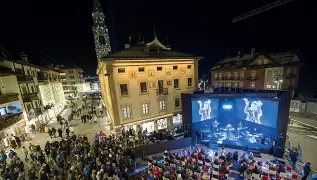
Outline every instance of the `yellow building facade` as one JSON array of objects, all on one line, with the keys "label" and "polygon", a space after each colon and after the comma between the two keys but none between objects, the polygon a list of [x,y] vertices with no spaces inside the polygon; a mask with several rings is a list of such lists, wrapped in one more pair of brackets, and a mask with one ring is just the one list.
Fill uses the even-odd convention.
[{"label": "yellow building facade", "polygon": [[147,44],[139,42],[137,45],[130,47],[101,59],[97,71],[100,80],[102,97],[112,121],[114,128],[119,129],[123,127],[129,128],[131,127],[136,130],[140,128],[149,132],[167,128],[171,129],[175,123],[175,117],[181,115],[181,93],[188,92],[193,92],[197,90],[198,82],[198,61],[202,58],[174,51],[161,44],[156,37],[153,41]]}]

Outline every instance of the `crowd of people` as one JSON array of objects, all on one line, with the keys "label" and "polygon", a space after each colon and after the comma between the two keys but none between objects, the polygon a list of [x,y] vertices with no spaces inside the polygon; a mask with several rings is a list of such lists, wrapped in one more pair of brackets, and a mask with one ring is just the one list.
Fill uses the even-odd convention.
[{"label": "crowd of people", "polygon": [[[88,138],[85,136],[73,135],[69,138],[65,138],[60,141],[47,142],[43,150],[39,145],[30,144],[28,149],[24,147],[22,149],[25,157],[19,157],[12,150],[9,154],[10,162],[8,159],[5,152],[0,153],[1,166],[0,177],[3,179],[26,179],[26,173],[27,175],[27,179],[33,180],[38,179],[42,180],[55,179],[67,179],[71,180],[79,179],[88,180],[86,179],[97,180],[106,179],[110,177],[117,179],[128,179],[129,173],[133,171],[132,150],[127,147],[122,138],[117,138],[113,136],[107,136],[102,132],[100,132],[92,144],[88,142]],[[25,170],[25,164],[27,168]]]}]

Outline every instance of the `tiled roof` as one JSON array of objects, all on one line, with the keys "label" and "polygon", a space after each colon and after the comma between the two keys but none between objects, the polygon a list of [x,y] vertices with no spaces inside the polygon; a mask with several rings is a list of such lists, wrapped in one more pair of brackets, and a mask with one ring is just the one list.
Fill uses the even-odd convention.
[{"label": "tiled roof", "polygon": [[254,55],[249,54],[245,54],[238,56],[231,57],[227,57],[222,60],[218,62],[213,66],[212,70],[221,69],[231,69],[248,67],[250,64],[260,56],[264,56],[272,62],[272,64],[268,64],[268,66],[279,66],[289,64],[293,60],[296,55],[297,57],[297,52],[293,51],[288,51],[290,52],[274,53],[264,53],[260,52],[254,53]]},{"label": "tiled roof", "polygon": [[[200,57],[185,53],[171,50],[167,48],[162,44],[155,38],[152,42],[145,44],[146,43],[138,44],[137,44],[121,51],[112,53],[109,55],[101,59],[107,60],[110,59],[142,59],[161,58],[170,59],[174,58],[178,59],[187,58],[198,58],[202,59]],[[159,48],[157,49],[159,50],[154,52],[150,50],[152,48],[150,47]]]}]

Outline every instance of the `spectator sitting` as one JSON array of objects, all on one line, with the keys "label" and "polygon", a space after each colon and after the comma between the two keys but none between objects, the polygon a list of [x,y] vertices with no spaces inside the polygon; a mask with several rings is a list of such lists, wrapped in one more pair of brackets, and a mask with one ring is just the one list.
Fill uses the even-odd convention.
[{"label": "spectator sitting", "polygon": [[254,160],[254,156],[252,152],[250,152],[250,154],[248,158],[251,160]]},{"label": "spectator sitting", "polygon": [[279,173],[283,172],[281,173],[286,173],[285,166],[283,164],[279,164],[279,167],[277,171]]},{"label": "spectator sitting", "polygon": [[218,152],[216,152],[214,156],[215,159],[219,159]]},{"label": "spectator sitting", "polygon": [[238,157],[239,157],[238,151],[237,151],[235,152],[234,152],[233,156],[233,160],[237,162],[238,161]]},{"label": "spectator sitting", "polygon": [[243,162],[241,165],[239,171],[241,176],[248,168],[248,164],[247,166],[246,162]]},{"label": "spectator sitting", "polygon": [[227,162],[229,163],[233,163],[233,159],[234,161],[233,156],[231,152],[229,152],[226,157]]},{"label": "spectator sitting", "polygon": [[257,174],[261,174],[261,172],[257,165],[252,169],[252,173]]},{"label": "spectator sitting", "polygon": [[216,165],[220,165],[220,163],[218,159],[215,159],[214,164]]}]

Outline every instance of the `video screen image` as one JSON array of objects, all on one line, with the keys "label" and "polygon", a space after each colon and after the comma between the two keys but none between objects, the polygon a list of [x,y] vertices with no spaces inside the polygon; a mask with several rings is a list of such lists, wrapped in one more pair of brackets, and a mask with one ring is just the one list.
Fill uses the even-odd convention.
[{"label": "video screen image", "polygon": [[236,117],[239,119],[245,120],[254,123],[275,128],[276,128],[278,115],[278,105],[279,105],[278,101],[269,100],[265,99],[242,98],[237,98],[239,99],[236,99]]},{"label": "video screen image", "polygon": [[273,140],[276,140],[277,128],[276,130],[278,115],[278,108],[279,102],[277,101],[267,99],[245,98],[229,98],[225,99],[221,99],[209,104],[218,104],[220,108],[214,108],[217,110],[214,116],[211,117],[210,120],[200,122],[200,118],[205,119],[194,113],[199,111],[200,108],[198,100],[192,101],[192,110],[193,122],[199,122],[194,124],[193,125],[193,137],[195,136],[200,143],[211,142],[226,145],[234,145],[244,147],[258,148],[260,147],[269,149],[272,145]]},{"label": "video screen image", "polygon": [[196,99],[192,100],[192,123],[208,120],[218,117],[219,111],[218,112],[219,106],[219,99],[213,98],[209,98],[207,99]]}]

